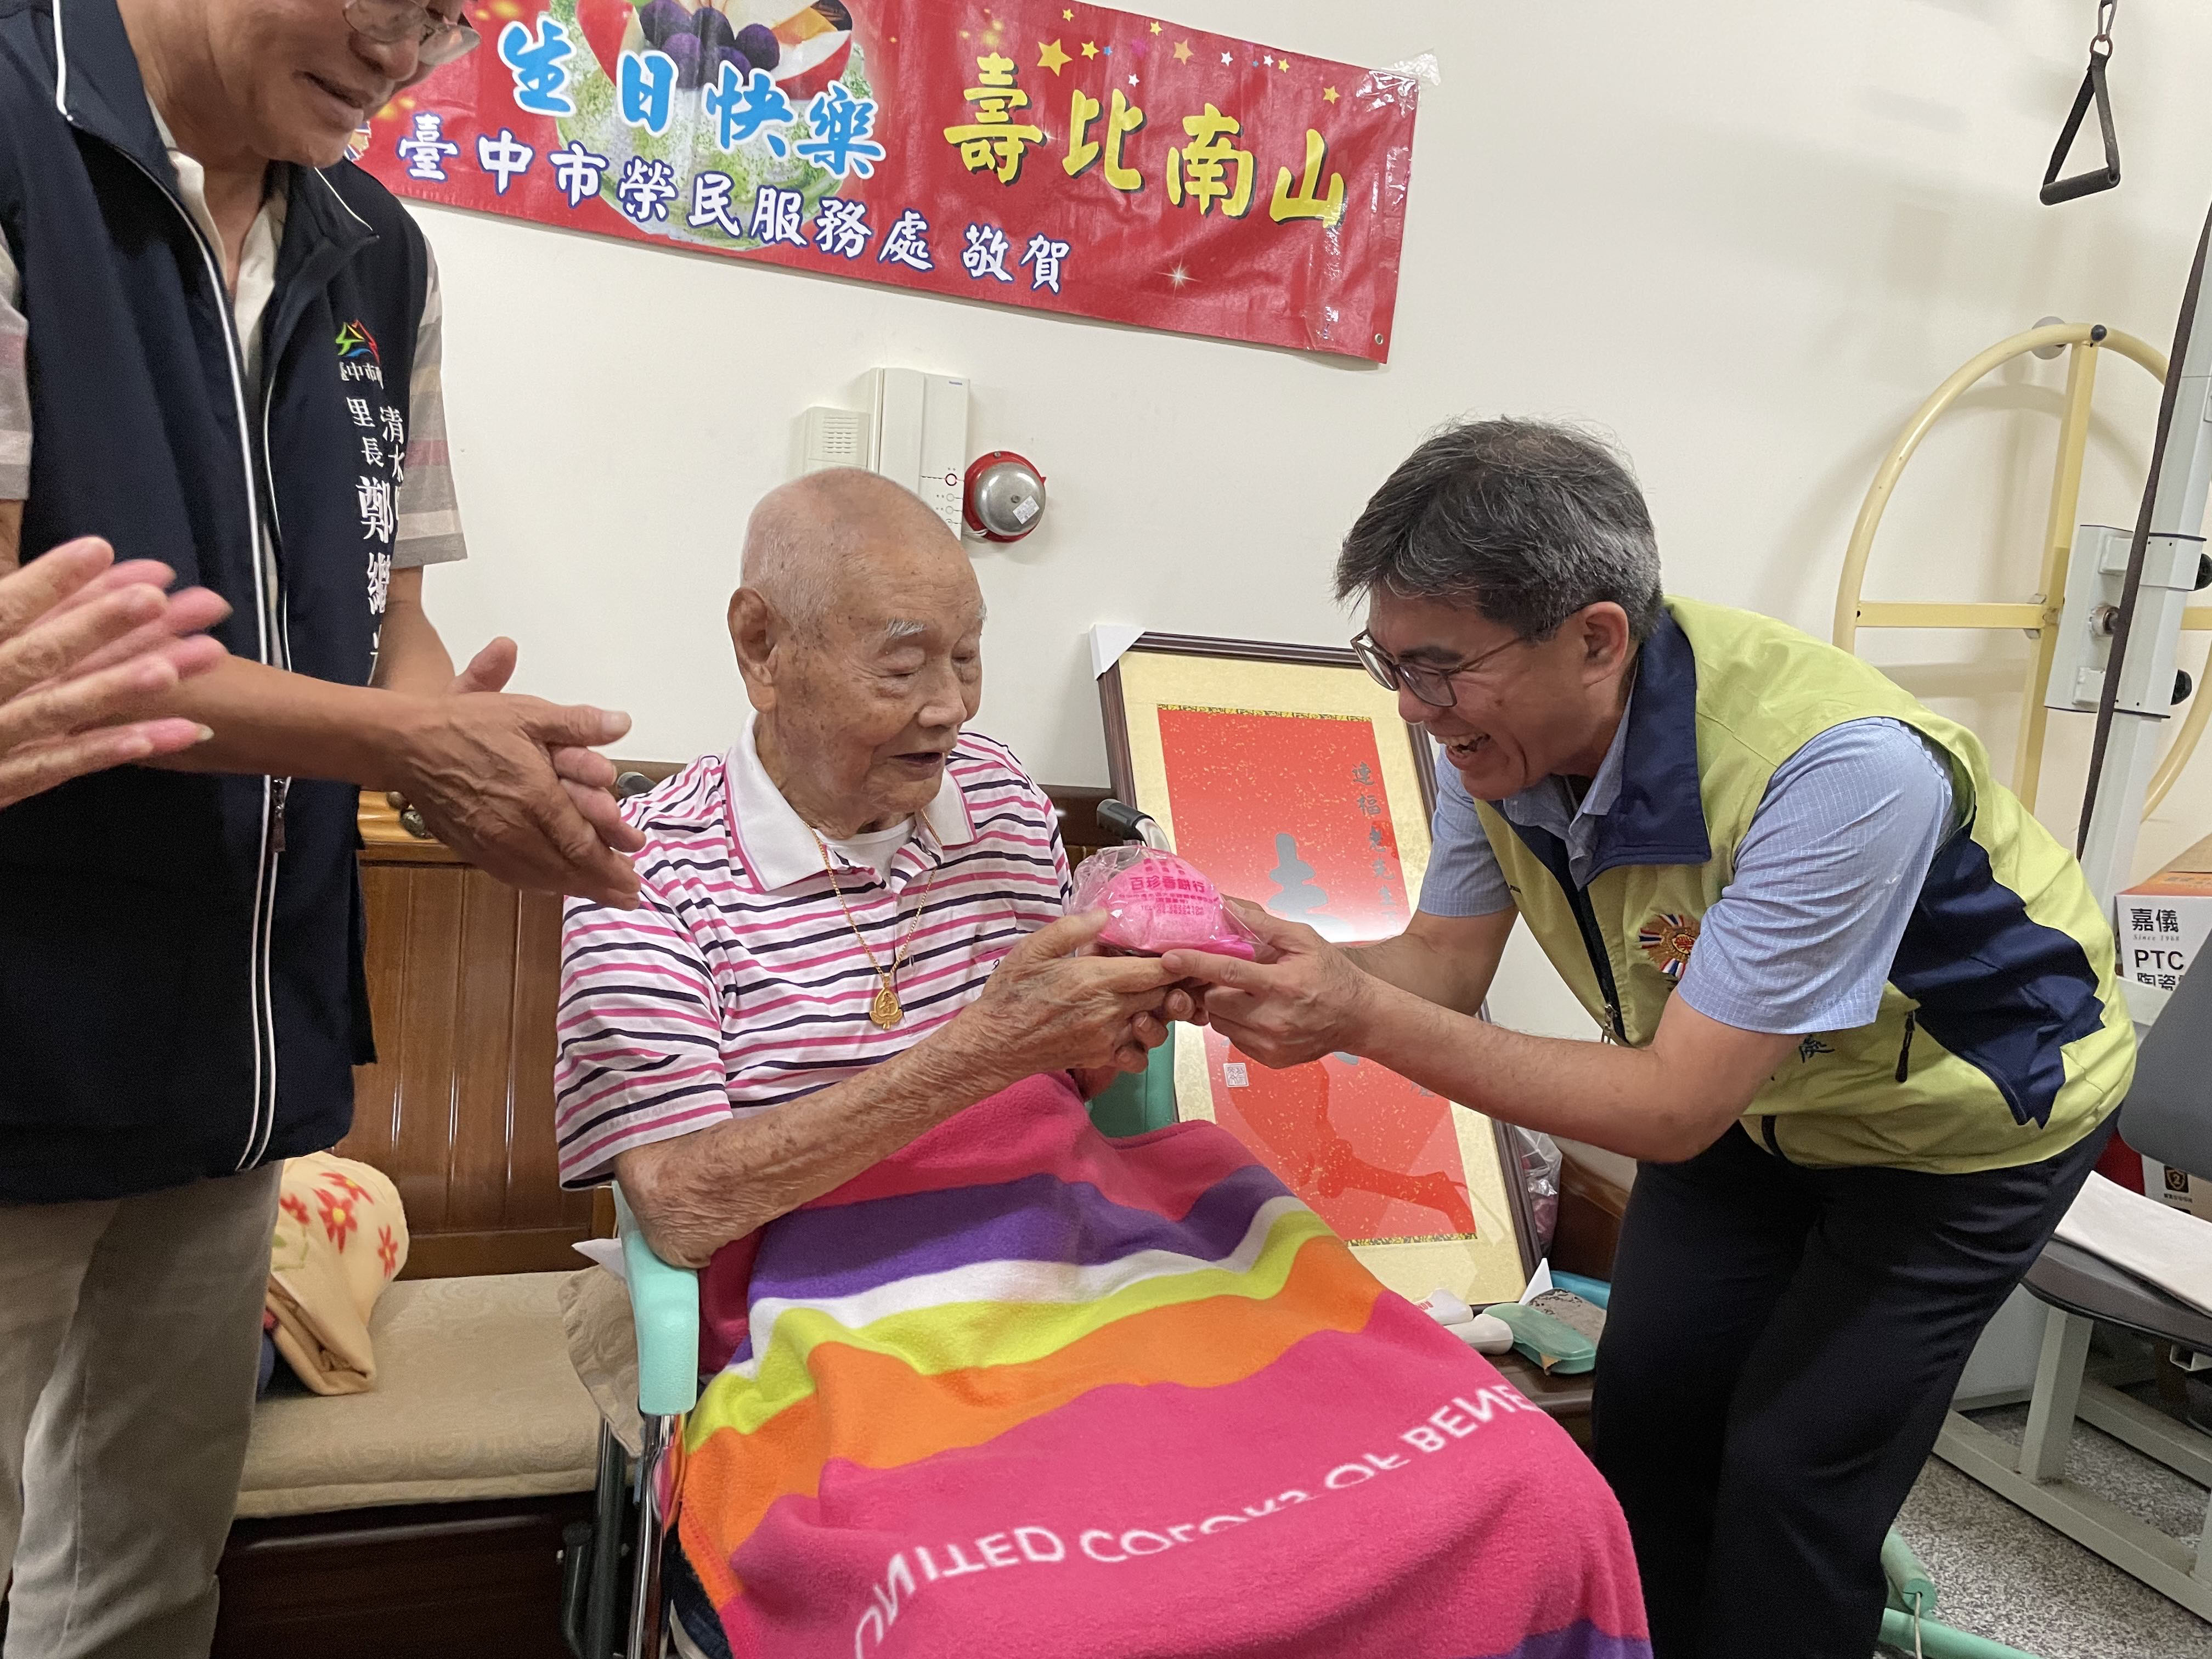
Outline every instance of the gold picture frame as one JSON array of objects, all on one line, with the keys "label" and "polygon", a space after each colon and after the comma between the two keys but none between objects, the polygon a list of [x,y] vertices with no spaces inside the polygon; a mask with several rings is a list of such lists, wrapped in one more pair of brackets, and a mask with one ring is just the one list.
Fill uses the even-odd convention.
[{"label": "gold picture frame", "polygon": [[[1156,819],[1176,848],[1224,887],[1344,943],[1389,936],[1411,917],[1429,858],[1434,753],[1425,733],[1400,719],[1395,695],[1375,683],[1348,649],[1146,633],[1099,678],[1111,781],[1116,796]],[[1275,1073],[1243,1059],[1215,1031],[1177,1025],[1175,1054],[1177,1116],[1209,1118],[1231,1129],[1303,1200],[1328,1218],[1385,1285],[1416,1300],[1441,1287],[1477,1305],[1518,1297],[1535,1265],[1533,1222],[1505,1127],[1364,1060],[1340,1054]]]}]

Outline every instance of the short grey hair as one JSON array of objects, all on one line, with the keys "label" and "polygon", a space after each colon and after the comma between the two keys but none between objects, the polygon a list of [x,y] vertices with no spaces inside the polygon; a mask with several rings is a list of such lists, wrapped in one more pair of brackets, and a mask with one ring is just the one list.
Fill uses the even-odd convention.
[{"label": "short grey hair", "polygon": [[1334,574],[1339,600],[1381,588],[1401,597],[1465,605],[1522,637],[1546,639],[1582,608],[1607,600],[1621,605],[1638,642],[1649,637],[1662,617],[1661,568],[1653,526],[1640,489],[1623,457],[1607,441],[1572,426],[1533,420],[1502,418],[1449,424],[1426,439],[1374,494],[1344,541]]}]

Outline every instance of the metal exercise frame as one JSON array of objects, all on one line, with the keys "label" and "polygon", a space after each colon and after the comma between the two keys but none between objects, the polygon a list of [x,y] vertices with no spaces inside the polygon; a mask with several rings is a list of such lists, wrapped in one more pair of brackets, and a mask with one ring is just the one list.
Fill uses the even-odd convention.
[{"label": "metal exercise frame", "polygon": [[[2038,798],[2051,684],[2068,590],[2070,557],[2078,556],[2075,519],[2100,354],[2118,353],[2163,384],[2169,368],[2166,355],[2138,337],[2097,323],[2045,324],[2002,340],[1970,360],[1943,381],[1916,410],[1883,458],[1861,506],[1846,550],[1832,625],[1832,642],[1855,652],[1862,629],[2022,629],[2036,641],[2022,687],[2021,717],[2011,776],[2013,791],[2032,811]],[[2068,372],[2037,588],[2026,603],[1884,602],[1864,599],[1867,568],[1877,532],[1905,469],[1936,421],[1989,374],[2024,355],[2053,356],[2068,354]],[[2142,812],[2155,811],[2187,763],[2212,715],[2212,696],[2196,696],[2146,795]],[[2186,607],[2181,626],[2187,631],[2212,631],[2212,605]]]},{"label": "metal exercise frame", "polygon": [[[2212,484],[2212,331],[2193,325],[2208,284],[2209,218],[2183,301],[2173,349],[2179,369],[2166,378],[2148,478],[2130,545],[2122,597],[2109,624],[2111,652],[2100,681],[2098,732],[2077,849],[2093,890],[2108,912],[2117,890],[2129,878],[2147,797],[2153,792],[2161,726],[2171,716],[2174,653],[2198,576],[2208,486]],[[2212,1485],[2212,1438],[2194,1433],[2116,1390],[2085,1378],[2093,1319],[2055,1304],[2050,1304],[2026,1430],[2018,1451],[1954,1411],[1948,1417],[1936,1451],[1965,1473],[2200,1616],[2212,1618],[2212,1512],[2194,1550],[2063,1479],[2073,1422],[2081,1416],[2197,1483]],[[2138,1030],[2152,1026],[2171,994],[2128,982],[2124,989]],[[2092,629],[2091,617],[2069,615],[2054,619],[2061,628]]]}]

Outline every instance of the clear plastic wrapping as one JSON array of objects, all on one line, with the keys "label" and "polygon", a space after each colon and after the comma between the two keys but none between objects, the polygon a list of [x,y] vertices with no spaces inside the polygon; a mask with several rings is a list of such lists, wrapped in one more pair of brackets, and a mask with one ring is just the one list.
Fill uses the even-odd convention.
[{"label": "clear plastic wrapping", "polygon": [[1099,939],[1104,948],[1129,954],[1159,955],[1181,947],[1253,959],[1257,938],[1224,903],[1214,884],[1191,864],[1170,853],[1140,846],[1116,846],[1092,854],[1076,872],[1070,911],[1077,915],[1103,908],[1112,918]]},{"label": "clear plastic wrapping", "polygon": [[1548,1136],[1516,1127],[1508,1127],[1516,1152],[1520,1176],[1535,1228],[1538,1255],[1548,1254],[1555,1234],[1563,1156],[1557,1144]]}]

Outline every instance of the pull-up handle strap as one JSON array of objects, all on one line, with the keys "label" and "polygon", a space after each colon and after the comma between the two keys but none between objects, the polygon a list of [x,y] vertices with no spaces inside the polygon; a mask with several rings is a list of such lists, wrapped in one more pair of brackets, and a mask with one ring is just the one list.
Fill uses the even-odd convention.
[{"label": "pull-up handle strap", "polygon": [[[2039,196],[2044,205],[2054,205],[2115,187],[2120,182],[2121,173],[2116,131],[2106,77],[2106,66],[2113,49],[2109,29],[2112,6],[2100,5],[2100,29],[2092,42],[2087,72],[2051,156]],[[2097,110],[2106,158],[2103,168],[2086,171],[2062,179],[2058,176],[2093,100]]]}]

